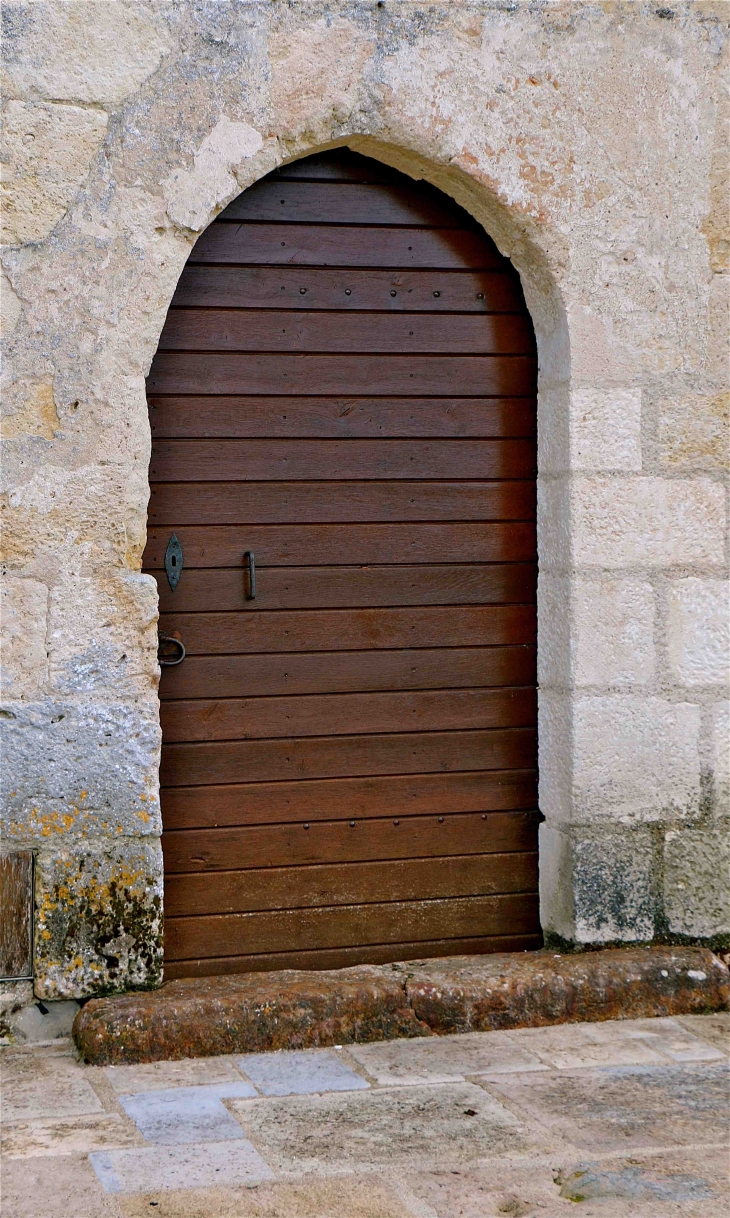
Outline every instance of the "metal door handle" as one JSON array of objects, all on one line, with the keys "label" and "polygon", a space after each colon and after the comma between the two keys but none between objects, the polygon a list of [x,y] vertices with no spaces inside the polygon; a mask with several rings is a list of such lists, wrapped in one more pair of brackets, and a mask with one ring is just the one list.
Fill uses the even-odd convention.
[{"label": "metal door handle", "polygon": [[[181,640],[162,632],[158,631],[158,661],[161,666],[174,666],[179,664],[186,658],[186,650],[184,645]],[[178,650],[179,654],[174,658],[168,658],[160,654],[162,647],[170,644],[174,645]]]},{"label": "metal door handle", "polygon": [[244,555],[244,560],[248,566],[248,591],[245,598],[251,600],[256,598],[256,582],[255,557],[253,551],[247,551]]}]

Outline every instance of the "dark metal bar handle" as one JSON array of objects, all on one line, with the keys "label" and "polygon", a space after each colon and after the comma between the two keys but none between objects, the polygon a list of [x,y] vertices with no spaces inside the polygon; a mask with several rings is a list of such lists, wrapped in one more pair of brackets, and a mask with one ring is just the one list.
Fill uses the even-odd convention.
[{"label": "dark metal bar handle", "polygon": [[[158,631],[158,661],[161,666],[174,666],[179,664],[186,658],[186,650],[182,641],[167,634]],[[160,650],[163,644],[172,644],[178,649],[179,653],[176,658],[166,658],[160,654]]]},{"label": "dark metal bar handle", "polygon": [[253,551],[247,551],[244,555],[244,560],[248,566],[248,590],[246,598],[251,600],[256,598],[256,582],[255,557]]}]

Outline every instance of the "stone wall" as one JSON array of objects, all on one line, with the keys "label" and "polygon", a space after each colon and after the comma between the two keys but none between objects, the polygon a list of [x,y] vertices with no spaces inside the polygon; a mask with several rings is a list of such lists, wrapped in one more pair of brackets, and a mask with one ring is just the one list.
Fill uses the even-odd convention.
[{"label": "stone wall", "polygon": [[709,939],[730,933],[726,869],[728,846],[728,582],[723,468],[727,454],[727,143],[720,111],[720,76],[728,11],[725,3],[601,3],[361,0],[9,0],[4,4],[3,315],[5,333],[4,676],[6,750],[3,849],[37,850],[36,993],[49,997],[77,996],[159,981],[162,907],[155,585],[139,571],[145,534],[150,440],[143,385],[173,291],[195,238],[232,197],[285,160],[342,143],[436,184],[473,213],[520,270],[540,349],[539,477],[542,891],[544,930],[571,943],[631,942],[670,936]]}]

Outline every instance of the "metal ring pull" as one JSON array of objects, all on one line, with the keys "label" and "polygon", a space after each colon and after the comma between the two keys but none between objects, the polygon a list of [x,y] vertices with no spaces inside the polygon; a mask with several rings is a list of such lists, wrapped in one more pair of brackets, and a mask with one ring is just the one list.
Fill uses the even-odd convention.
[{"label": "metal ring pull", "polygon": [[[182,641],[164,633],[158,631],[158,661],[161,666],[174,666],[179,664],[186,658],[186,650]],[[163,644],[173,644],[179,651],[179,655],[175,658],[165,658],[160,654],[160,650]]]}]

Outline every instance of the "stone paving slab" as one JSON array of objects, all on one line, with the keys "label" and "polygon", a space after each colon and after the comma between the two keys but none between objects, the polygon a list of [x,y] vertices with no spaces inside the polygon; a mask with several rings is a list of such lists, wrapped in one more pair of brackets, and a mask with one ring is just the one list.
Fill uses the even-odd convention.
[{"label": "stone paving slab", "polygon": [[201,1145],[155,1147],[92,1153],[88,1158],[107,1193],[129,1193],[185,1187],[203,1188],[244,1186],[252,1182],[273,1179],[273,1173],[256,1149],[244,1138],[235,1142],[205,1143]]},{"label": "stone paving slab", "polygon": [[86,1077],[79,1071],[76,1061],[70,1056],[43,1055],[37,1057],[27,1052],[19,1053],[10,1052],[0,1060],[0,1085],[2,1089],[2,1101],[0,1117],[3,1123],[40,1117],[47,1119],[98,1113],[103,1111],[103,1106]]},{"label": "stone paving slab", "polygon": [[711,1014],[682,1016],[676,1021],[684,1028],[695,1036],[719,1049],[724,1053],[730,1055],[730,1011],[718,1011]]},{"label": "stone paving slab", "polygon": [[[245,1060],[227,1056],[106,1069],[82,1065],[62,1046],[5,1051],[3,1065],[27,1115],[4,1125],[3,1211],[22,1218],[138,1218],[142,1213],[174,1218],[460,1218],[556,1218],[569,1213],[601,1218],[714,1218],[728,1211],[727,1148],[717,1144],[727,1130],[728,1082],[720,1077],[730,1055],[730,1012],[715,1015],[605,1022],[454,1035],[261,1055],[260,1089],[267,1082],[305,1087],[306,1093],[253,1097]],[[79,1100],[74,1077],[90,1087],[103,1111],[55,1118],[42,1110],[42,1083],[50,1078],[50,1094],[58,1095],[60,1078]],[[237,1136],[210,1141],[210,1098]],[[130,1095],[141,1104],[139,1127],[123,1109]],[[638,1046],[661,1060],[629,1065]],[[474,1071],[464,1081],[445,1079],[457,1068]],[[354,1078],[371,1085],[345,1091],[336,1088]],[[163,1107],[183,1118],[158,1122]],[[595,1051],[608,1063],[596,1067]]]},{"label": "stone paving slab", "polygon": [[118,1114],[106,1114],[76,1117],[48,1121],[40,1120],[3,1125],[1,1142],[3,1155],[11,1159],[88,1153],[97,1149],[126,1147],[141,1144],[142,1138],[132,1123]]},{"label": "stone paving slab", "polygon": [[335,1053],[324,1050],[316,1052],[289,1052],[270,1054],[249,1055],[238,1059],[238,1066],[253,1082],[262,1094],[271,1096],[365,1089],[370,1085]]},{"label": "stone paving slab", "polygon": [[[86,1156],[68,1155],[66,1156],[5,1160],[2,1172],[2,1195],[3,1217],[14,1218],[121,1218],[115,1198],[106,1195]],[[155,1209],[148,1206],[148,1214],[155,1214]]]},{"label": "stone paving slab", "polygon": [[414,1218],[414,1209],[405,1206],[389,1183],[369,1177],[362,1179],[339,1176],[335,1178],[299,1180],[273,1183],[251,1184],[244,1189],[182,1190],[119,1197],[118,1202],[124,1218],[148,1218],[152,1213],[157,1218]]},{"label": "stone paving slab", "polygon": [[674,1149],[671,1153],[647,1154],[636,1153],[608,1160],[580,1159],[567,1163],[534,1160],[521,1163],[500,1162],[498,1170],[491,1164],[481,1164],[458,1171],[434,1171],[405,1175],[404,1182],[410,1192],[423,1206],[428,1218],[546,1218],[560,1218],[563,1214],[588,1218],[688,1218],[720,1218],[730,1207],[726,1156],[715,1151]]},{"label": "stone paving slab", "polygon": [[148,1090],[159,1090],[177,1086],[195,1086],[240,1081],[240,1074],[233,1059],[225,1057],[204,1057],[173,1061],[163,1061],[139,1065],[105,1067],[104,1073],[115,1093],[135,1093]]},{"label": "stone paving slab", "polygon": [[92,1064],[109,1065],[342,1044],[600,1020],[669,1016],[725,1009],[730,1003],[730,973],[725,965],[707,949],[655,947],[598,951],[566,956],[545,951],[458,957],[327,971],[283,971],[176,981],[163,985],[160,990],[92,1000],[85,1004],[74,1022],[74,1038],[85,1059]]},{"label": "stone paving slab", "polygon": [[499,1101],[477,1086],[468,1083],[371,1091],[234,1102],[232,1106],[247,1133],[277,1172],[325,1172],[355,1171],[395,1164],[429,1163],[436,1155],[440,1161],[459,1163],[485,1156],[528,1149],[521,1120]]},{"label": "stone paving slab", "polygon": [[191,1087],[180,1087],[157,1091],[146,1091],[131,1095],[120,1095],[119,1100],[126,1113],[131,1117],[146,1141],[161,1144],[172,1144],[222,1141],[243,1138],[241,1127],[223,1104],[221,1100],[256,1096],[256,1092],[249,1082],[241,1081]]},{"label": "stone paving slab", "polygon": [[615,1066],[601,1069],[563,1070],[546,1074],[504,1076],[480,1083],[493,1095],[503,1100],[517,1113],[556,1132],[566,1142],[583,1151],[593,1152],[599,1146],[602,1153],[623,1151],[629,1141],[642,1149],[664,1146],[667,1142],[677,1145],[718,1141],[726,1134],[730,1085],[729,1064],[724,1062],[694,1064],[691,1069],[680,1066]]},{"label": "stone paving slab", "polygon": [[567,1069],[606,1065],[637,1065],[664,1064],[685,1060],[706,1061],[723,1059],[721,1050],[698,1039],[671,1017],[666,1019],[619,1021],[595,1024],[566,1025],[514,1031],[508,1035],[524,1049],[528,1049],[544,1063],[554,1068]]},{"label": "stone paving slab", "polygon": [[350,1046],[348,1052],[377,1083],[383,1085],[413,1085],[427,1083],[464,1082],[469,1075],[549,1069],[537,1055],[515,1041],[516,1034],[501,1032],[486,1036],[482,1033],[466,1033],[454,1036],[446,1036],[415,1042],[394,1041],[377,1044]]}]

